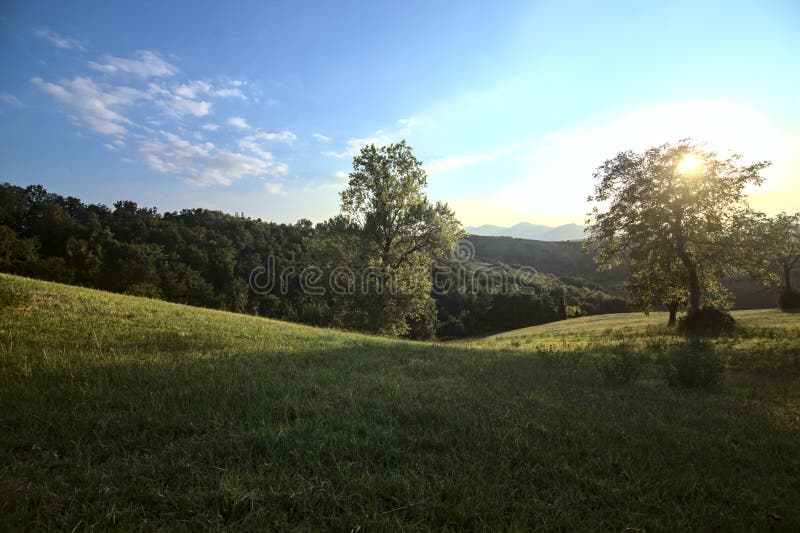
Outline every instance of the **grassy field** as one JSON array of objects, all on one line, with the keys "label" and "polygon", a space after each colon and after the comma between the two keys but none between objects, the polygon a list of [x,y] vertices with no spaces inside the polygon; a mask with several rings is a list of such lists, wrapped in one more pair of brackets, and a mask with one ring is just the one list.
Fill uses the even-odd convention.
[{"label": "grassy field", "polygon": [[[490,339],[503,339],[524,336],[549,337],[565,335],[588,335],[593,336],[611,333],[621,333],[639,335],[643,333],[649,335],[662,333],[669,317],[667,312],[655,312],[648,315],[641,313],[621,313],[615,314],[583,317],[510,331],[491,336]],[[767,310],[739,310],[731,312],[738,324],[746,328],[780,328],[784,327],[795,328],[800,327],[800,314],[783,312],[777,309]]]},{"label": "grassy field", "polygon": [[[573,320],[476,341],[437,344],[410,343],[321,329],[0,275],[0,516],[6,529],[176,528],[285,529],[597,529],[678,530],[800,528],[800,315],[768,311],[737,315],[743,327],[734,335],[712,341],[727,367],[723,383],[710,390],[669,387],[659,374],[658,354],[683,347],[685,341],[661,325],[662,320],[631,315]],[[643,356],[642,374],[628,384],[608,384],[600,370],[605,358],[629,352]]]}]

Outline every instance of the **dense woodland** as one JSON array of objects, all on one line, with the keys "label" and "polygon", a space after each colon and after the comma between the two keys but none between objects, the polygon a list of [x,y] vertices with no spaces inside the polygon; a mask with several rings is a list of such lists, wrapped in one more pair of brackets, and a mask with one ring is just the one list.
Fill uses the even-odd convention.
[{"label": "dense woodland", "polygon": [[[37,185],[24,188],[4,183],[0,188],[0,271],[116,292],[163,299],[169,301],[326,326],[368,329],[342,320],[338,302],[329,294],[322,296],[303,294],[297,276],[287,276],[286,293],[257,294],[247,286],[252,269],[266,265],[268,256],[274,256],[277,271],[293,266],[299,268],[319,262],[319,240],[330,236],[332,221],[315,226],[305,219],[293,224],[276,224],[199,208],[163,213],[124,200],[109,206],[85,203],[76,198],[56,195]],[[571,316],[626,311],[625,301],[606,293],[594,283],[578,278],[561,279],[551,274],[540,274],[531,282],[536,288],[533,295],[510,289],[503,292],[480,277],[473,287],[472,275],[457,289],[434,295],[435,306],[412,322],[403,335],[418,338],[467,336],[548,322],[567,314]],[[514,266],[497,265],[504,269],[513,277]],[[481,266],[474,262],[464,265],[470,271]],[[439,263],[447,265],[448,257],[441,257]]]}]

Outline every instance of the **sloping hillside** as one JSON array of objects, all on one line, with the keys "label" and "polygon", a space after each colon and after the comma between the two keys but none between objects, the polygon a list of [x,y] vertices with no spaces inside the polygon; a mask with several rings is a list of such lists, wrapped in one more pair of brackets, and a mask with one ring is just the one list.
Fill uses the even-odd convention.
[{"label": "sloping hillside", "polygon": [[[647,315],[640,313],[622,313],[582,317],[529,327],[502,333],[488,337],[494,339],[524,336],[585,335],[597,335],[610,331],[623,333],[629,331],[638,333],[651,328],[656,332],[662,330],[668,319],[668,312],[658,312]],[[740,310],[731,312],[739,326],[746,328],[779,328],[800,329],[800,313],[792,312],[783,312],[778,309],[765,309],[763,310]]]},{"label": "sloping hillside", "polygon": [[[627,276],[623,267],[605,271],[598,271],[592,258],[581,250],[582,242],[551,242],[505,237],[489,237],[470,235],[469,239],[473,243],[477,256],[490,260],[500,261],[507,264],[531,266],[542,272],[550,273],[563,277],[578,276],[594,282],[611,294],[619,296],[623,294],[623,287]],[[765,288],[760,282],[750,279],[727,280],[726,285],[734,294],[734,309],[765,309],[775,307],[777,302],[777,291]],[[800,269],[794,273],[797,284],[800,285]]]},{"label": "sloping hillside", "polygon": [[505,237],[487,237],[470,234],[469,239],[475,247],[476,256],[501,261],[507,264],[531,266],[542,272],[551,273],[560,276],[579,276],[597,283],[613,294],[620,294],[622,285],[626,279],[625,271],[621,269],[599,272],[593,258],[581,251],[582,243],[573,241],[552,242]]},{"label": "sloping hillside", "polygon": [[395,341],[0,275],[0,513],[8,530],[153,529],[478,529],[767,529],[778,519],[789,530],[800,528],[800,441],[799,330],[757,330],[740,339],[720,341],[718,350],[731,350],[727,380],[713,392],[670,388],[658,379],[656,365],[631,385],[606,385],[596,365],[608,356],[602,343],[619,343],[619,338],[594,335],[592,348],[572,349],[567,338],[528,350],[525,344],[482,342],[437,345]]}]

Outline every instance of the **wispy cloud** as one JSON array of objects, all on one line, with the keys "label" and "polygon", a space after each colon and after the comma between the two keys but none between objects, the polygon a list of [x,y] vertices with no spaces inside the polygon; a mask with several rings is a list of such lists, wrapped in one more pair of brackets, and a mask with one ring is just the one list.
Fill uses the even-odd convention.
[{"label": "wispy cloud", "polygon": [[135,53],[135,58],[133,59],[108,55],[104,56],[102,62],[96,62],[90,61],[89,66],[96,70],[108,73],[119,73],[117,72],[129,73],[143,78],[158,77],[170,77],[175,75],[178,71],[177,67],[162,59],[157,53],[146,50],[140,50]]},{"label": "wispy cloud", "polygon": [[238,141],[238,145],[240,149],[256,155],[266,160],[272,160],[272,154],[264,148],[263,143],[268,142],[282,142],[290,145],[296,139],[296,135],[289,131],[285,130],[280,132],[268,132],[258,131],[250,135],[245,136]]},{"label": "wispy cloud", "polygon": [[345,158],[357,156],[362,147],[373,144],[377,146],[385,146],[394,142],[394,137],[378,130],[375,135],[369,137],[353,138],[347,140],[343,151],[339,152],[331,150],[321,153],[327,156],[339,158]]},{"label": "wispy cloud", "polygon": [[351,138],[346,141],[344,149],[341,151],[330,150],[322,152],[322,155],[338,158],[344,158],[356,156],[364,146],[373,144],[377,146],[384,146],[398,141],[411,134],[414,128],[420,122],[414,117],[400,118],[396,123],[398,127],[392,131],[388,132],[381,130],[376,131],[373,135],[364,137]]},{"label": "wispy cloud", "polygon": [[12,94],[4,93],[0,93],[0,102],[4,105],[16,107],[24,107],[25,104],[18,98]]},{"label": "wispy cloud", "polygon": [[226,124],[241,129],[246,130],[251,128],[247,121],[243,117],[235,116],[226,120]]},{"label": "wispy cloud", "polygon": [[237,98],[243,100],[247,100],[248,98],[239,87],[241,83],[234,85],[232,81],[226,86],[219,87],[205,81],[199,80],[195,80],[179,85],[173,88],[174,94],[183,98],[194,99],[202,95],[207,95],[222,98]]},{"label": "wispy cloud", "polygon": [[212,112],[212,103],[207,101],[194,100],[181,97],[174,95],[160,102],[166,111],[180,117],[186,115],[192,115],[198,117],[202,117],[208,115]]},{"label": "wispy cloud", "polygon": [[89,78],[79,76],[71,80],[63,80],[58,83],[47,82],[37,77],[31,79],[32,83],[42,91],[54,97],[71,108],[85,125],[97,132],[108,135],[124,135],[127,131],[126,125],[132,122],[122,115],[120,110],[131,105],[137,100],[150,98],[146,93],[126,86],[112,87],[97,84]]},{"label": "wispy cloud", "polygon": [[467,166],[482,162],[492,161],[502,157],[510,155],[517,148],[521,146],[518,143],[492,152],[473,154],[451,156],[435,159],[425,165],[425,169],[428,174],[434,174],[452,170],[456,168]]},{"label": "wispy cloud", "polygon": [[329,137],[320,133],[313,133],[312,136],[315,140],[316,139],[321,142],[325,143],[329,143],[332,139]]},{"label": "wispy cloud", "polygon": [[[243,137],[231,139],[230,132],[220,132],[214,136],[228,139],[217,144],[205,141],[203,132],[217,132],[220,128],[219,122],[193,123],[197,118],[209,116],[214,112],[214,99],[247,100],[247,82],[218,77],[215,81],[197,80],[177,80],[171,83],[161,78],[177,78],[180,70],[153,51],[139,51],[131,59],[107,55],[99,61],[87,63],[90,68],[106,75],[79,75],[72,79],[48,81],[36,76],[30,80],[34,86],[60,103],[69,111],[68,117],[72,122],[113,138],[102,145],[108,150],[122,154],[131,145],[135,146],[142,160],[153,171],[176,176],[188,183],[201,186],[226,185],[243,178],[250,177],[270,180],[265,190],[274,194],[284,193],[279,181],[289,173],[287,164],[275,158],[269,148],[270,143],[292,144],[298,137],[289,130],[271,132],[252,127],[243,116],[232,116],[224,123],[242,132]],[[11,95],[0,95],[0,100],[11,106],[19,101]]]},{"label": "wispy cloud", "polygon": [[287,130],[283,130],[279,132],[266,132],[260,131],[252,135],[251,137],[257,140],[270,141],[276,141],[283,142],[289,144],[293,142],[297,139],[296,135],[292,132]]},{"label": "wispy cloud", "polygon": [[285,175],[289,170],[285,164],[275,162],[270,154],[246,154],[218,147],[211,142],[194,143],[170,132],[161,131],[158,138],[140,141],[139,148],[148,166],[155,171],[178,176],[188,183],[203,186],[215,184],[229,185],[233,181],[249,176],[265,178]]},{"label": "wispy cloud", "polygon": [[105,144],[104,147],[112,151],[118,151],[124,149],[126,145],[124,141],[121,139],[117,139],[113,141],[113,142]]},{"label": "wispy cloud", "polygon": [[84,50],[84,48],[78,40],[60,35],[54,31],[46,28],[38,28],[34,30],[34,36],[41,39],[48,41],[59,49]]}]

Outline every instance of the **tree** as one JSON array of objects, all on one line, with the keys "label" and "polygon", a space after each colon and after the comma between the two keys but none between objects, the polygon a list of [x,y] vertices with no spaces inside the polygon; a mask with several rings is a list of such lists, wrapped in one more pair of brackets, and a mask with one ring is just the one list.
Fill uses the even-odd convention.
[{"label": "tree", "polygon": [[742,156],[737,154],[722,158],[690,139],[684,139],[675,144],[666,144],[638,153],[623,151],[597,168],[594,176],[597,181],[594,194],[588,200],[598,203],[588,217],[589,235],[585,247],[594,252],[601,269],[627,263],[631,273],[630,289],[632,306],[646,311],[652,303],[679,305],[685,296],[691,313],[699,311],[702,305],[725,305],[729,297],[720,280],[725,276],[740,272],[756,273],[763,269],[764,264],[755,254],[742,252],[753,249],[746,241],[747,232],[738,231],[752,216],[743,191],[745,185],[762,183],[761,172],[769,162],[742,163]]},{"label": "tree", "polygon": [[421,325],[432,315],[435,321],[435,307],[431,305],[430,262],[432,257],[446,253],[462,233],[461,225],[446,204],[429,202],[423,190],[427,183],[427,177],[421,162],[414,157],[411,147],[402,141],[385,147],[365,146],[354,160],[347,187],[341,194],[343,219],[338,223],[360,242],[350,250],[360,251],[353,266],[363,273],[365,269],[372,268],[377,273],[362,284],[360,293],[369,292],[369,297],[362,302],[366,329],[391,334],[406,334],[414,323],[419,331],[431,331],[436,328]]},{"label": "tree", "polygon": [[791,278],[793,269],[800,264],[800,212],[792,215],[782,213],[772,218],[762,218],[761,222],[765,253],[771,267],[778,270],[782,283],[781,302],[792,302],[800,299],[794,289]]}]

